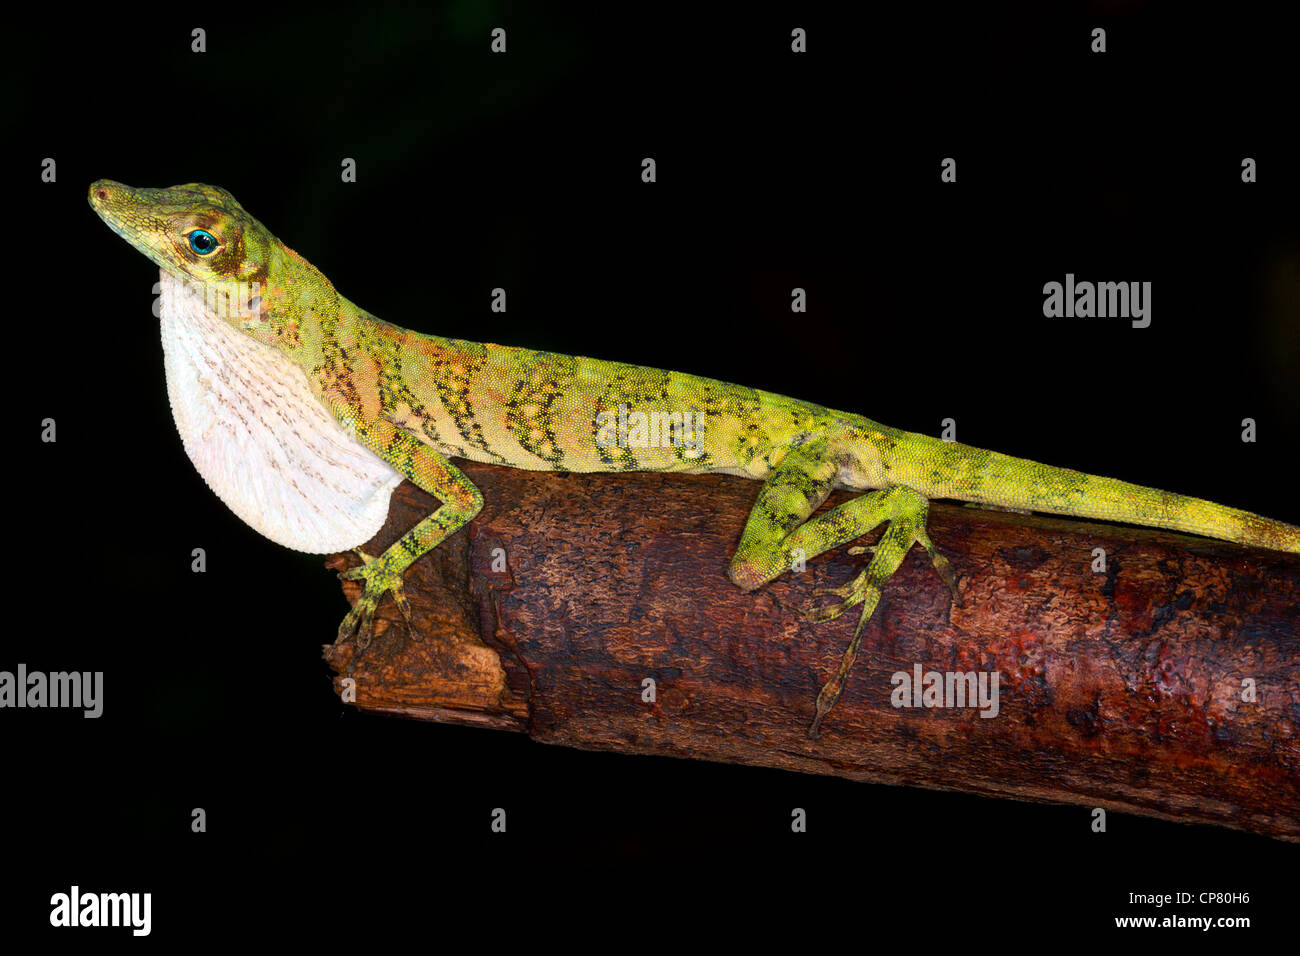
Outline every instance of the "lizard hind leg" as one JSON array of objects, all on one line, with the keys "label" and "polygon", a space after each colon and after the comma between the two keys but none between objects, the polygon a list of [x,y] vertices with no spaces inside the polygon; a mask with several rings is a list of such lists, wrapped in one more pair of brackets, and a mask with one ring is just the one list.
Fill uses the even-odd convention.
[{"label": "lizard hind leg", "polygon": [[950,564],[936,549],[926,533],[925,524],[928,513],[928,499],[908,487],[896,486],[860,496],[809,521],[792,532],[785,543],[788,548],[801,548],[810,553],[820,553],[868,532],[883,522],[889,522],[886,531],[874,548],[853,549],[857,553],[871,552],[873,556],[867,568],[843,587],[816,589],[814,595],[831,594],[841,599],[838,603],[823,607],[810,607],[805,613],[805,619],[814,622],[829,621],[861,603],[862,611],[852,639],[845,651],[835,674],[820,690],[816,703],[816,714],[809,732],[810,737],[817,737],[823,720],[841,695],[858,652],[864,627],[878,605],[883,585],[896,570],[914,545],[920,544],[928,551],[937,573],[958,600],[958,590]]}]

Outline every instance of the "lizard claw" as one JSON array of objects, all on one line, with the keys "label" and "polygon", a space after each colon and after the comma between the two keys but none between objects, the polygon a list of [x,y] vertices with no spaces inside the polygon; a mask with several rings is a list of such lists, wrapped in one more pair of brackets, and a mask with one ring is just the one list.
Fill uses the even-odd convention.
[{"label": "lizard claw", "polygon": [[917,536],[917,540],[929,553],[935,571],[950,591],[952,596],[954,605],[960,607],[961,599],[954,571],[949,561],[935,547],[923,529]]}]

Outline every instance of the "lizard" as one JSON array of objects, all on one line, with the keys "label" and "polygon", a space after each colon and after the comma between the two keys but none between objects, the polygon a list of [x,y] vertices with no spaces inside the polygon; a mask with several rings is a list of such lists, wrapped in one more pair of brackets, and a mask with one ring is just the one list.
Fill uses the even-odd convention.
[{"label": "lizard", "polygon": [[[726,573],[745,592],[761,588],[797,564],[886,526],[875,547],[849,550],[872,554],[865,568],[842,587],[816,589],[803,617],[827,622],[860,605],[859,621],[836,669],[817,694],[809,736],[814,738],[842,692],[883,587],[914,546],[922,546],[956,603],[961,601],[956,574],[926,533],[931,499],[1120,522],[1190,533],[1253,547],[1300,554],[1300,528],[1231,507],[888,427],[853,413],[700,376],[599,359],[439,337],[383,322],[339,294],[324,275],[276,237],[222,188],[202,184],[140,189],[101,179],[89,188],[89,203],[104,223],[160,268],[160,310],[169,396],[186,451],[210,486],[252,527],[283,545],[316,554],[355,549],[362,562],[339,575],[362,583],[362,591],[338,629],[336,643],[353,640],[358,654],[370,643],[375,608],[387,593],[411,622],[402,582],[407,567],[469,523],[484,505],[481,493],[452,461],[455,457],[523,469],[582,473],[643,471],[739,475],[762,482]],[[390,494],[403,477],[433,495],[441,504],[378,556],[360,548],[384,523]],[[638,413],[659,425],[656,442],[642,434],[624,427]],[[861,494],[814,515],[836,488]]]}]

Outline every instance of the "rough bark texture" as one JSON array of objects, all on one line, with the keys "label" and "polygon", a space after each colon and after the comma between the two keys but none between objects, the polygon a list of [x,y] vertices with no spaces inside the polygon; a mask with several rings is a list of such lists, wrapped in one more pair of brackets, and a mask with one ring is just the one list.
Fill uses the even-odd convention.
[{"label": "rough bark texture", "polygon": [[[357,704],[361,709],[524,731],[539,741],[583,748],[666,754],[1021,799],[1081,804],[1300,839],[1300,558],[1159,532],[942,505],[933,506],[929,533],[958,574],[963,604],[955,607],[922,549],[916,548],[886,588],[845,692],[816,741],[807,737],[817,690],[833,672],[859,618],[856,610],[817,626],[800,617],[815,587],[843,585],[870,560],[838,550],[751,594],[734,587],[724,573],[758,487],[753,481],[719,476],[557,475],[463,463],[487,504],[470,527],[415,564],[405,579],[419,637],[413,640],[392,601],[381,604],[374,642],[355,662]],[[895,708],[891,675],[924,671],[998,671],[1001,711],[991,720],[970,708]],[[376,554],[438,503],[406,482],[394,496],[387,525],[365,549]],[[354,655],[346,645],[325,654],[342,674]],[[1106,551],[1106,572],[1092,570],[1096,548]],[[655,702],[641,699],[646,678],[655,681]],[[356,558],[333,556],[330,567],[348,567]],[[1254,681],[1255,700],[1242,700],[1246,680]],[[350,601],[359,587],[343,582]]]}]

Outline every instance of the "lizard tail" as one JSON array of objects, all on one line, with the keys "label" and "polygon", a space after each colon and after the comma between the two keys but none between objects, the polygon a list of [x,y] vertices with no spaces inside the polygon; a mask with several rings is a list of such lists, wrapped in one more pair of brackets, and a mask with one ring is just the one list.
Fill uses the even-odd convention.
[{"label": "lizard tail", "polygon": [[893,464],[892,479],[931,497],[955,499],[1003,507],[1129,523],[1189,533],[1255,547],[1300,554],[1300,527],[1205,500],[1018,458],[911,433],[901,447],[917,448]]}]

